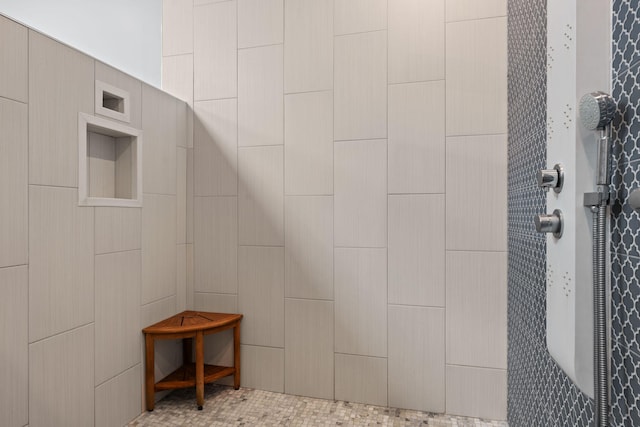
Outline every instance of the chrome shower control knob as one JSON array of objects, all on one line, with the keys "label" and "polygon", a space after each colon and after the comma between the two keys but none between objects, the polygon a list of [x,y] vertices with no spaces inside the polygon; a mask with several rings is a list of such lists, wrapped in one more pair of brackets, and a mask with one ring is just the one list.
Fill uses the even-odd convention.
[{"label": "chrome shower control knob", "polygon": [[539,171],[538,172],[537,179],[539,187],[544,188],[555,188],[558,182],[558,172],[553,169],[544,169]]},{"label": "chrome shower control knob", "polygon": [[556,193],[559,193],[562,189],[564,178],[564,172],[561,164],[556,164],[553,169],[545,169],[539,170],[537,174],[537,178],[538,186],[547,190],[552,187]]},{"label": "chrome shower control knob", "polygon": [[561,211],[556,209],[552,214],[542,214],[536,215],[534,219],[535,225],[537,232],[544,233],[553,233],[554,237],[559,238],[562,236],[563,228],[563,216]]}]

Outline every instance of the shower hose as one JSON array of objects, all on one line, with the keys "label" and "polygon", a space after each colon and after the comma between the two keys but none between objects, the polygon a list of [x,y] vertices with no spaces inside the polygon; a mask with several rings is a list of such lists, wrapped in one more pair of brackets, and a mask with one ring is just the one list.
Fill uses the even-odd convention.
[{"label": "shower hose", "polygon": [[592,207],[593,219],[593,297],[594,319],[594,392],[596,412],[596,427],[609,427],[608,415],[609,411],[608,364],[607,320],[606,275],[607,264],[606,259],[606,230],[607,208],[606,204]]}]

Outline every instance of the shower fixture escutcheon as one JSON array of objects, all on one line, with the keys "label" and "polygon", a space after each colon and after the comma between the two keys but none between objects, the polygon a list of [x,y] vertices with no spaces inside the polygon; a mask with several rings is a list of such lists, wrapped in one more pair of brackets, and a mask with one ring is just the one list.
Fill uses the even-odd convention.
[{"label": "shower fixture escutcheon", "polygon": [[564,170],[561,164],[555,164],[553,169],[545,169],[539,170],[537,174],[537,178],[538,186],[548,191],[552,187],[555,193],[560,193],[562,190],[564,182]]},{"label": "shower fixture escutcheon", "polygon": [[564,220],[562,212],[557,209],[551,214],[540,214],[535,216],[534,221],[537,232],[544,233],[552,233],[554,237],[561,238],[563,233],[563,225]]}]

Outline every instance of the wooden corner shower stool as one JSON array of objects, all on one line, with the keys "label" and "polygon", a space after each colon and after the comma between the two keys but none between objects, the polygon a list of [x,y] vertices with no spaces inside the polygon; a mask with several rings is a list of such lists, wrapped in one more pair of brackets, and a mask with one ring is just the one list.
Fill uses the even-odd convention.
[{"label": "wooden corner shower stool", "polygon": [[[146,397],[146,407],[148,411],[153,411],[155,404],[155,392],[163,390],[192,387],[196,386],[196,397],[198,409],[202,410],[204,399],[204,384],[209,383],[226,376],[234,375],[234,387],[236,391],[240,386],[240,323],[243,314],[229,314],[194,311],[185,311],[143,329],[145,335],[146,351],[145,381]],[[183,366],[155,384],[154,371],[154,345],[156,339],[183,339]],[[224,331],[233,328],[234,354],[234,367],[228,367],[209,365],[204,365],[204,336]],[[195,337],[195,363],[192,363],[192,344]]]}]

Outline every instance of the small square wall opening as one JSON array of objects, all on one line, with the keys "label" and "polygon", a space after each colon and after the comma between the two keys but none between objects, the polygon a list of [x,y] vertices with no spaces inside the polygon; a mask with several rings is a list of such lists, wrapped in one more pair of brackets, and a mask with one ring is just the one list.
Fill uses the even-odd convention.
[{"label": "small square wall opening", "polygon": [[119,123],[81,113],[79,119],[79,204],[90,206],[128,206],[132,207],[141,206],[142,196],[141,164],[142,132]]},{"label": "small square wall opening", "polygon": [[126,91],[108,84],[98,80],[95,81],[95,113],[110,118],[129,123],[130,121],[130,94]]},{"label": "small square wall opening", "polygon": [[125,110],[125,105],[124,98],[121,97],[106,91],[102,91],[102,105],[103,107],[116,112],[124,114]]}]

